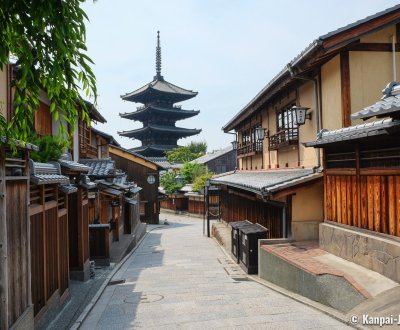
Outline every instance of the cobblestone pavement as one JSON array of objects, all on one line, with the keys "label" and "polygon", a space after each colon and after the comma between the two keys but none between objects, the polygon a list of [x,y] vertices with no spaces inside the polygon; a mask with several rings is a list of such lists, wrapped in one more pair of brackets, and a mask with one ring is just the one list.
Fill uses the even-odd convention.
[{"label": "cobblestone pavement", "polygon": [[[81,327],[83,329],[224,329],[351,329],[344,324],[323,313],[289,298],[246,278],[243,272],[221,249],[214,240],[203,236],[202,231],[202,219],[162,214],[161,219],[167,218],[170,225],[161,225],[152,229],[135,252],[127,260],[114,277],[101,296]],[[119,279],[126,282],[117,284]]]}]

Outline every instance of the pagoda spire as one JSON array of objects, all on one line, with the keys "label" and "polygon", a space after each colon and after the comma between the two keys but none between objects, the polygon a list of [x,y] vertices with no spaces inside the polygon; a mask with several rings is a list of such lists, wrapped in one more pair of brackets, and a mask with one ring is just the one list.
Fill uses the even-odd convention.
[{"label": "pagoda spire", "polygon": [[160,37],[160,31],[157,31],[157,38],[156,57],[156,74],[155,79],[162,80],[163,80],[163,78],[161,74],[161,56]]}]

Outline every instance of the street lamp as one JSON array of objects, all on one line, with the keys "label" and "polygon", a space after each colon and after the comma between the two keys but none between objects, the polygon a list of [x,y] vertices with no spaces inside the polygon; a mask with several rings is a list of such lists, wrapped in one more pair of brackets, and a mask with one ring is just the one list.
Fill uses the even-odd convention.
[{"label": "street lamp", "polygon": [[311,119],[311,113],[307,114],[306,112],[311,108],[306,107],[294,106],[290,109],[295,112],[295,116],[297,125],[299,126],[305,124],[305,120],[308,119],[312,120]]},{"label": "street lamp", "polygon": [[175,176],[175,180],[177,184],[182,185],[184,182],[184,177],[179,173]]},{"label": "street lamp", "polygon": [[233,149],[233,150],[237,150],[238,148],[238,142],[235,140],[231,142]]},{"label": "street lamp", "polygon": [[268,130],[264,128],[260,127],[256,127],[258,128],[255,128],[255,132],[256,138],[257,140],[261,141],[266,137],[268,137]]}]

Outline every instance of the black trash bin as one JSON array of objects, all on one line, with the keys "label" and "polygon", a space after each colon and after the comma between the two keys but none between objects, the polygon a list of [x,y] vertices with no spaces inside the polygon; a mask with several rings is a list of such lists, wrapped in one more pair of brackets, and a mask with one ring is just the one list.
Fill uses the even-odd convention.
[{"label": "black trash bin", "polygon": [[267,238],[268,229],[258,224],[253,224],[250,226],[244,226],[239,229],[240,235],[240,248],[239,246],[240,254],[240,262],[242,267],[244,267],[248,274],[258,274],[258,239],[263,239]]},{"label": "black trash bin", "polygon": [[243,226],[253,225],[250,221],[246,220],[242,221],[230,222],[231,228],[231,251],[233,255],[237,258],[237,263],[239,263],[240,259],[240,245],[239,232],[240,228],[245,227]]}]

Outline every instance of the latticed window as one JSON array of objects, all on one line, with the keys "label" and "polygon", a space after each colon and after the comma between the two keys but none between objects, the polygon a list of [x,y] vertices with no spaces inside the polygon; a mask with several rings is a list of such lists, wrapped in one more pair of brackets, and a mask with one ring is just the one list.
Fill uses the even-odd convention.
[{"label": "latticed window", "polygon": [[277,130],[279,131],[292,128],[297,128],[298,126],[296,122],[296,116],[295,112],[291,108],[295,105],[293,104],[288,107],[282,109],[277,112]]}]

